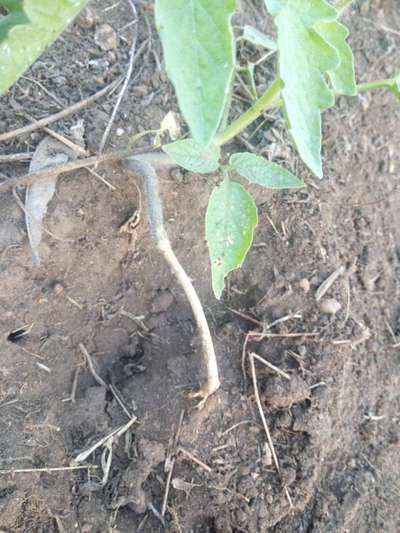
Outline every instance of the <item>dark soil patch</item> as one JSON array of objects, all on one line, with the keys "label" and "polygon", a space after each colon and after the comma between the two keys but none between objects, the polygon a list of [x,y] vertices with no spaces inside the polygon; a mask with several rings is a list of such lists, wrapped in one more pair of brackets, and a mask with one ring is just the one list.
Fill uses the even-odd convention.
[{"label": "dark soil patch", "polygon": [[[197,413],[183,394],[203,380],[195,324],[188,304],[151,240],[144,214],[131,237],[118,229],[140,205],[134,177],[116,164],[98,170],[117,189],[112,191],[84,170],[61,178],[45,224],[58,240],[45,236],[42,267],[33,267],[22,216],[11,194],[0,197],[0,468],[15,470],[67,466],[83,450],[129,420],[119,404],[92,378],[78,345],[83,344],[93,357],[101,377],[116,387],[129,410],[139,421],[115,444],[107,483],[102,487],[101,448],[87,460],[96,470],[0,474],[0,529],[9,532],[129,532],[134,531],[219,532],[396,532],[400,530],[399,379],[400,305],[399,106],[391,94],[379,93],[352,99],[340,99],[337,108],[326,113],[324,146],[326,178],[318,184],[303,171],[309,186],[306,191],[275,193],[254,188],[261,222],[244,269],[230,277],[230,286],[222,303],[213,299],[203,227],[204,214],[211,188],[219,179],[174,171],[161,177],[168,230],[175,250],[200,294],[213,330],[222,378],[222,389]],[[37,119],[61,109],[31,78],[42,84],[65,106],[93,93],[125,71],[133,27],[122,29],[132,18],[123,2],[92,1],[92,14],[81,17],[0,103],[0,132],[26,124],[15,103]],[[167,112],[176,108],[173,92],[158,64],[162,54],[152,23],[151,3],[139,2],[139,46],[150,37],[115,125],[110,147],[124,146],[131,135],[158,126]],[[396,0],[373,0],[347,13],[361,81],[390,76],[400,67],[398,55],[400,19]],[[256,365],[259,385],[282,474],[276,474],[256,407],[249,373],[245,382],[240,365],[246,333],[258,327],[231,309],[268,324],[292,314],[296,316],[269,329],[276,336],[250,342],[248,348],[292,376],[289,384],[261,365]],[[278,115],[267,117],[267,127],[238,141],[248,143],[301,172]],[[71,127],[83,120],[87,147],[96,151],[115,102],[115,94],[53,127],[60,133],[71,136]],[[166,460],[183,409],[180,445],[212,470],[193,461],[183,450],[176,455],[164,526],[156,515],[162,506],[167,477]],[[326,302],[316,302],[315,291],[328,276],[342,265],[345,271],[324,296],[341,304],[338,313],[330,314]],[[117,50],[103,51],[94,41],[96,27],[106,22],[120,34]],[[32,151],[44,134],[38,131],[0,147],[4,153]],[[262,1],[243,2],[238,22],[258,23]],[[8,339],[9,332],[33,323],[30,333],[12,343]],[[0,168],[7,177],[26,171],[26,163]],[[267,84],[271,73],[266,66],[259,73],[258,84]],[[75,404],[70,401],[72,383],[79,367]],[[284,487],[294,503],[290,509]],[[249,104],[237,101],[236,109]]]}]

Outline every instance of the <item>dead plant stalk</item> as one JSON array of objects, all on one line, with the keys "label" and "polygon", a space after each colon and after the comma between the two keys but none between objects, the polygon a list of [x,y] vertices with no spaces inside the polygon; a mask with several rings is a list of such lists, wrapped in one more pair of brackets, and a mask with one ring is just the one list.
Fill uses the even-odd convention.
[{"label": "dead plant stalk", "polygon": [[[191,398],[201,398],[198,408],[202,407],[207,398],[219,388],[220,384],[217,362],[213,343],[210,331],[201,302],[191,281],[176,256],[172,248],[165,228],[158,176],[153,165],[147,157],[135,156],[127,160],[128,168],[142,176],[144,180],[144,187],[150,228],[158,248],[171,268],[184,291],[192,309],[201,336],[203,357],[207,372],[207,381],[203,387],[191,394]],[[172,165],[170,159],[162,157],[156,162],[159,168],[168,168]]]}]

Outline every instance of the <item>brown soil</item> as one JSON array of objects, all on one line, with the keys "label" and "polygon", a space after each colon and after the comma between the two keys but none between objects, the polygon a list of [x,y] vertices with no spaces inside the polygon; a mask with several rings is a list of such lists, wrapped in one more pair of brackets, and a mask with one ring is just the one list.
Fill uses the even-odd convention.
[{"label": "brown soil", "polygon": [[[305,173],[288,142],[278,113],[267,116],[267,127],[237,141],[237,149],[249,144],[306,176],[307,191],[274,193],[253,188],[261,218],[254,245],[242,270],[230,277],[230,286],[222,302],[214,300],[202,223],[209,193],[218,176],[200,176],[176,171],[161,177],[168,229],[175,250],[198,290],[213,330],[222,378],[222,388],[199,413],[185,397],[184,391],[200,384],[203,374],[194,320],[186,300],[150,238],[144,212],[131,237],[118,229],[140,207],[135,178],[117,164],[97,169],[116,188],[113,192],[84,169],[61,178],[45,224],[58,239],[45,235],[41,267],[33,267],[22,215],[11,194],[0,195],[0,530],[10,532],[158,532],[396,532],[400,530],[400,401],[399,396],[400,288],[399,131],[400,107],[391,94],[379,93],[343,100],[325,116],[325,179],[318,183]],[[27,123],[16,104],[37,119],[61,108],[33,79],[40,83],[65,106],[95,92],[126,70],[133,26],[121,30],[117,50],[103,51],[95,42],[96,26],[106,22],[118,31],[133,18],[124,2],[92,1],[92,16],[83,15],[0,102],[0,132]],[[119,112],[109,148],[125,145],[131,134],[158,126],[168,110],[177,110],[173,92],[158,64],[161,52],[152,22],[152,2],[139,2],[139,45],[151,38],[135,68],[134,80]],[[400,23],[397,0],[371,0],[347,13],[361,81],[390,76],[399,69]],[[114,442],[108,482],[102,487],[101,447],[87,459],[93,469],[4,474],[4,470],[64,468],[83,450],[129,420],[113,396],[95,381],[78,346],[82,343],[91,355],[103,380],[114,385],[137,421],[124,436]],[[267,324],[293,313],[297,316],[269,328],[275,336],[248,343],[248,348],[291,375],[290,383],[257,363],[257,377],[267,420],[281,467],[281,476],[274,469],[255,402],[250,373],[245,381],[240,365],[246,333],[259,327],[232,309]],[[115,94],[52,127],[70,137],[70,128],[83,119],[87,147],[96,152],[115,100]],[[164,498],[171,446],[183,410],[179,444],[210,468],[205,468],[180,451],[175,456],[164,526],[158,516]],[[2,153],[33,151],[44,134],[40,131],[3,145]],[[243,2],[237,21],[258,24],[262,0]],[[339,267],[344,271],[319,303],[315,291]],[[2,174],[13,176],[26,171],[26,162],[1,167]],[[32,330],[14,343],[9,340],[9,333],[27,324]],[[259,69],[257,84],[268,83],[271,66]],[[70,402],[71,388],[78,368],[76,402]],[[247,46],[242,53],[258,57],[258,52]],[[235,110],[249,105],[238,100]],[[340,302],[340,312],[328,314]]]}]

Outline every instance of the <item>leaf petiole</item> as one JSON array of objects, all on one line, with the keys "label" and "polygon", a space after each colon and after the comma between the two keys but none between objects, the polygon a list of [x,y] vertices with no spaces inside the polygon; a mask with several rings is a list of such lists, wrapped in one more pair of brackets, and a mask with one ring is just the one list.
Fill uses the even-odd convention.
[{"label": "leaf petiole", "polygon": [[357,89],[358,93],[365,92],[371,90],[386,88],[392,91],[394,90],[397,83],[397,78],[387,78],[389,79],[376,80],[371,82],[363,83],[357,85]]},{"label": "leaf petiole", "polygon": [[334,6],[340,15],[341,14],[347,6],[348,6],[355,0],[339,0]]},{"label": "leaf petiole", "polygon": [[[281,107],[283,103],[279,96],[284,85],[281,79],[276,79],[274,82],[266,91],[255,103],[252,107],[217,135],[214,142],[215,146],[221,146],[231,141],[234,137],[238,135],[265,112],[266,110]],[[365,83],[357,84],[357,94],[371,90],[385,88],[397,94],[399,82],[397,77]]]}]

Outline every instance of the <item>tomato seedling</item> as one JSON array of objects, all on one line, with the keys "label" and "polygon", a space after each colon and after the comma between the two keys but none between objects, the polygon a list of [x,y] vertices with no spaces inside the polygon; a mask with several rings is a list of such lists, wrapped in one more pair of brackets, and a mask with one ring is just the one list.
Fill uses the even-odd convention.
[{"label": "tomato seedling", "polygon": [[[211,193],[205,219],[205,232],[211,260],[212,285],[215,296],[221,299],[227,274],[243,265],[258,221],[256,204],[248,191],[231,176],[237,174],[251,183],[272,189],[294,189],[304,187],[303,181],[281,166],[250,152],[233,153],[227,163],[221,164],[221,147],[231,141],[269,109],[281,108],[292,140],[303,162],[317,178],[323,178],[321,121],[323,112],[334,106],[337,96],[355,96],[367,90],[387,89],[400,99],[400,73],[391,78],[357,85],[353,54],[347,40],[349,31],[338,19],[352,0],[339,0],[334,4],[324,0],[265,0],[266,12],[273,18],[277,33],[276,42],[255,28],[246,25],[239,37],[268,50],[264,58],[277,54],[276,77],[264,93],[256,98],[252,106],[230,124],[225,124],[231,105],[237,59],[236,42],[232,20],[236,7],[236,0],[155,0],[156,23],[162,43],[167,73],[175,88],[180,109],[190,131],[191,137],[161,146],[165,154],[149,154],[128,158],[128,149],[122,157],[128,159],[128,166],[144,178],[150,225],[158,247],[177,276],[190,302],[202,336],[204,357],[208,372],[207,383],[196,395],[205,399],[219,387],[218,371],[210,333],[202,307],[191,282],[173,252],[163,224],[161,199],[155,168],[176,165],[193,172],[204,174],[218,172],[223,179]],[[0,0],[0,6],[7,10],[0,19],[0,94],[5,91],[57,36],[86,4],[88,0]],[[252,80],[250,92],[257,97],[257,88],[252,77],[256,64],[250,64],[246,69]]]},{"label": "tomato seedling", "polygon": [[265,0],[267,12],[273,17],[277,31],[277,42],[248,25],[244,28],[242,38],[278,53],[276,79],[251,108],[226,127],[221,127],[222,119],[229,113],[236,62],[235,41],[231,20],[236,8],[236,0],[156,0],[156,20],[164,51],[167,72],[175,88],[180,108],[189,127],[192,138],[166,145],[162,148],[179,166],[197,173],[215,172],[220,168],[224,179],[211,194],[206,217],[206,236],[210,253],[213,289],[216,297],[221,298],[227,274],[242,265],[251,244],[257,220],[257,209],[249,193],[230,176],[235,173],[256,184],[273,189],[299,188],[305,186],[302,181],[280,166],[250,153],[233,154],[227,165],[220,165],[220,147],[229,142],[269,109],[276,107],[282,108],[290,135],[302,160],[316,177],[323,178],[321,154],[321,114],[334,105],[336,97],[342,95],[353,96],[370,89],[387,88],[400,98],[400,77],[357,85],[356,80],[353,53],[347,41],[349,31],[338,19],[351,0],[342,0],[333,5],[324,0]]}]

